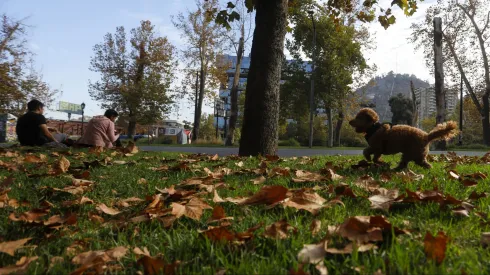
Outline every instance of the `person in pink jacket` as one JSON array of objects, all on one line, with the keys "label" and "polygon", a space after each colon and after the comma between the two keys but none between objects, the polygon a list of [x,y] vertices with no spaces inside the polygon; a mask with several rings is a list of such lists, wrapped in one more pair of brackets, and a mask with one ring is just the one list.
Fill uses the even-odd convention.
[{"label": "person in pink jacket", "polygon": [[116,146],[120,146],[119,135],[115,133],[115,127],[114,122],[118,116],[118,113],[114,110],[110,109],[105,112],[104,116],[95,116],[89,121],[84,133],[77,143],[82,146],[99,146],[107,148],[112,148],[114,143],[116,143]]}]

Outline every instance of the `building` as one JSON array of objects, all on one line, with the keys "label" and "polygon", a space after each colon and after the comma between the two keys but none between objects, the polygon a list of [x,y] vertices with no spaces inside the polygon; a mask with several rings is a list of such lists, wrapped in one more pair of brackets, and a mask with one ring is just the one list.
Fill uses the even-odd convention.
[{"label": "building", "polygon": [[[436,111],[436,102],[435,91],[434,86],[427,88],[419,88],[415,90],[416,101],[419,109],[419,121],[424,120],[422,119],[428,118],[435,115]],[[447,114],[454,112],[457,106],[458,102],[458,93],[457,89],[446,89],[446,98],[445,107]]]},{"label": "building", "polygon": [[[219,95],[220,99],[224,102],[224,113],[228,112],[231,108],[231,90],[233,83],[236,69],[237,57],[230,55],[223,55],[220,57],[224,59],[222,62],[229,64],[228,68],[226,72],[228,78],[226,84],[220,86]],[[241,63],[240,72],[240,76],[238,88],[238,94],[245,90],[250,64],[251,58],[244,56]],[[304,62],[304,68],[307,72],[311,72],[311,64],[308,62]],[[218,126],[223,129],[225,121],[221,116],[218,120]],[[294,60],[287,60],[286,62],[290,63],[294,62]],[[281,85],[286,81],[281,80]]]}]

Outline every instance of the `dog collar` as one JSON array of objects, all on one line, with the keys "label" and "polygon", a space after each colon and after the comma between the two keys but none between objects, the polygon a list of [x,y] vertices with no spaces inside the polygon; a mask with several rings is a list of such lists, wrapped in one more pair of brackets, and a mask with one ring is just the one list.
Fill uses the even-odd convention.
[{"label": "dog collar", "polygon": [[377,122],[371,126],[366,132],[365,137],[366,141],[370,141],[369,140],[374,134],[377,130],[381,128],[382,124],[378,122]]}]

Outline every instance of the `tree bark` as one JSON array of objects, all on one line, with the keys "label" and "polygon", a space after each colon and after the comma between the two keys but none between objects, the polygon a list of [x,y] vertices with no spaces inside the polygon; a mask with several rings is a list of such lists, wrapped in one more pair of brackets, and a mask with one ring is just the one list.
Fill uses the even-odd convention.
[{"label": "tree bark", "polygon": [[240,77],[242,58],[243,57],[245,33],[244,28],[244,24],[241,27],[241,35],[237,52],[236,68],[232,87],[231,92],[231,114],[229,123],[229,127],[228,131],[225,146],[232,146],[234,143],[234,134],[237,122],[238,116],[238,89]]},{"label": "tree bark", "polygon": [[200,78],[199,82],[199,91],[197,103],[197,108],[195,114],[194,132],[194,136],[193,137],[194,141],[198,139],[199,137],[200,126],[202,110],[202,106],[204,97],[205,84],[206,78],[206,71],[203,65],[201,68],[199,78]]},{"label": "tree bark", "polygon": [[288,5],[288,0],[269,0],[265,1],[257,1],[256,8],[255,28],[251,52],[251,62],[247,82],[243,123],[239,152],[240,156],[272,155],[276,154],[278,135],[279,103],[279,89],[283,57],[284,43],[286,33]]},{"label": "tree bark", "polygon": [[200,117],[198,113],[198,109],[199,87],[199,72],[196,72],[195,94],[195,98],[194,99],[195,103],[194,108],[194,121],[193,125],[192,140],[193,141],[197,140],[196,126],[194,125],[199,124]]},{"label": "tree bark", "polygon": [[332,146],[333,148],[333,142],[334,138],[333,135],[334,131],[333,126],[333,120],[332,109],[329,107],[327,107],[326,110],[327,111],[328,127],[327,132],[328,130],[328,137],[327,135],[328,141],[327,146],[331,148]]},{"label": "tree bark", "polygon": [[[445,104],[444,77],[443,65],[442,42],[442,18],[436,17],[433,22],[434,26],[434,56],[435,78],[435,86],[436,108],[436,125],[445,122],[446,118],[445,108]],[[446,143],[444,140],[436,143],[436,148],[439,150],[446,150]]]},{"label": "tree bark", "polygon": [[419,109],[416,100],[417,100],[416,98],[414,85],[412,80],[411,79],[410,84],[412,99],[412,108],[413,114],[411,124],[412,126],[417,127],[418,125]]},{"label": "tree bark", "polygon": [[339,110],[338,115],[338,117],[335,130],[335,144],[340,147],[340,141],[341,131],[344,120],[344,114],[342,110]]}]

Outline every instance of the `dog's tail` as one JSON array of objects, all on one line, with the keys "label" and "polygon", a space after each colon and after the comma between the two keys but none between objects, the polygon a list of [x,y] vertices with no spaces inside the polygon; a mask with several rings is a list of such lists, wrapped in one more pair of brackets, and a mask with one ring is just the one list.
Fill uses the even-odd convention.
[{"label": "dog's tail", "polygon": [[458,134],[457,127],[457,123],[454,121],[450,121],[440,124],[438,124],[428,135],[428,141],[429,143],[433,141],[440,140],[448,140],[452,138]]}]

